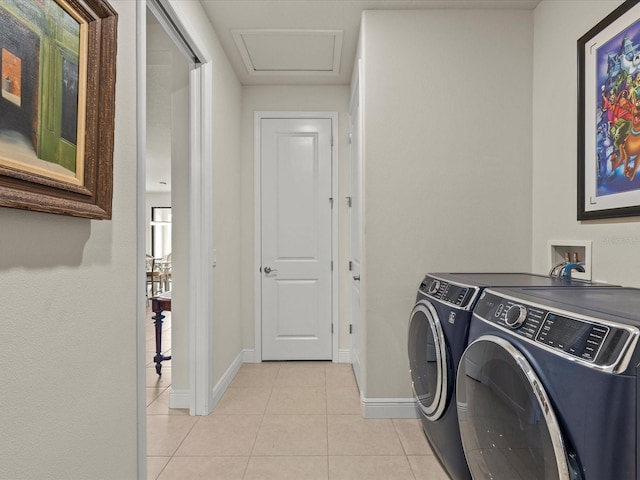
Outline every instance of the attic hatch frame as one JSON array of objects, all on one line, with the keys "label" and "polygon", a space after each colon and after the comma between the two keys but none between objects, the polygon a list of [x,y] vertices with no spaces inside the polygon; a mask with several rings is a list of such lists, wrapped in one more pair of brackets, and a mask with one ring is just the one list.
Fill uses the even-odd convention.
[{"label": "attic hatch frame", "polygon": [[213,70],[212,57],[201,41],[190,34],[195,30],[180,2],[173,0],[147,0],[136,3],[137,95],[137,193],[136,197],[137,237],[137,277],[139,288],[137,292],[137,395],[138,478],[146,478],[146,399],[145,384],[146,373],[145,350],[145,244],[146,110],[146,47],[147,41],[146,20],[147,8],[152,12],[176,46],[189,59],[189,182],[188,205],[189,214],[187,275],[188,353],[189,388],[187,392],[171,392],[170,408],[189,408],[190,415],[207,415],[213,410],[216,401],[213,390],[213,269],[213,151],[211,137],[213,118]]}]

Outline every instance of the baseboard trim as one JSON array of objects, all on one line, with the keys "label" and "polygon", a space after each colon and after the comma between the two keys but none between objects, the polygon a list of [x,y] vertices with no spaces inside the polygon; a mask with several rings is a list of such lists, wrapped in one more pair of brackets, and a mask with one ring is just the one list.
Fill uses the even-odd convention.
[{"label": "baseboard trim", "polygon": [[212,400],[211,411],[213,411],[219,402],[242,365],[244,358],[244,351],[241,351],[214,387],[212,393]]},{"label": "baseboard trim", "polygon": [[398,419],[419,418],[418,415],[416,401],[414,398],[369,398],[361,397],[362,408],[364,417],[372,419]]},{"label": "baseboard trim", "polygon": [[[225,392],[242,365],[245,357],[245,352],[243,351],[235,359],[221,378],[213,388],[211,398],[212,403],[211,412],[219,402]],[[184,409],[190,409],[190,393],[189,389],[183,390],[172,389],[170,393],[169,408]]]},{"label": "baseboard trim", "polygon": [[169,403],[169,407],[175,409],[190,409],[190,390],[184,390],[172,389],[170,393]]},{"label": "baseboard trim", "polygon": [[340,349],[338,352],[338,363],[351,363],[351,353],[350,349]]},{"label": "baseboard trim", "polygon": [[243,358],[243,362],[246,363],[258,363],[255,358],[255,350],[253,349],[244,349],[242,352]]}]

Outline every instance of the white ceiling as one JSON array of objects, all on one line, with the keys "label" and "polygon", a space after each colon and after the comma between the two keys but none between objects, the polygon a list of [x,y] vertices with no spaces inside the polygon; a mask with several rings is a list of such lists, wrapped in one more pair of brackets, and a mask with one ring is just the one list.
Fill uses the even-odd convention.
[{"label": "white ceiling", "polygon": [[[356,50],[362,10],[379,9],[507,8],[514,9],[533,9],[541,0],[200,0],[241,83],[247,85],[269,84],[276,85],[305,84],[349,84]],[[342,32],[340,40],[321,32]]]}]

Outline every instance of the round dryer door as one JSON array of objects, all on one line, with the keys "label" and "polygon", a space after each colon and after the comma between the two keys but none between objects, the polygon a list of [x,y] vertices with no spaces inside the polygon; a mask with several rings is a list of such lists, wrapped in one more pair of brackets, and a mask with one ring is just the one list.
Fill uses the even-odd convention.
[{"label": "round dryer door", "polygon": [[496,336],[487,335],[480,338],[467,347],[463,355],[459,366],[456,385],[458,416],[462,441],[469,468],[474,479],[571,480],[579,477],[572,458],[568,457],[557,420],[542,383],[523,354],[509,342]]},{"label": "round dryer door", "polygon": [[415,305],[410,318],[408,347],[413,391],[423,415],[428,419],[434,421],[441,417],[446,406],[450,377],[449,373],[450,363],[442,328],[436,309],[427,301],[420,301]]}]

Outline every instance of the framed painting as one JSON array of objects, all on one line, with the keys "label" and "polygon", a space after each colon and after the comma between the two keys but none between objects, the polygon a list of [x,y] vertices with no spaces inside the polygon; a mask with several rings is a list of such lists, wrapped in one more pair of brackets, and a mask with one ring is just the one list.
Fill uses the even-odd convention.
[{"label": "framed painting", "polygon": [[110,219],[113,185],[113,158],[117,14],[105,0],[3,0],[0,4],[0,206],[97,219]]},{"label": "framed painting", "polygon": [[585,220],[635,216],[640,215],[640,87],[640,0],[627,0],[578,40],[578,220]]}]

